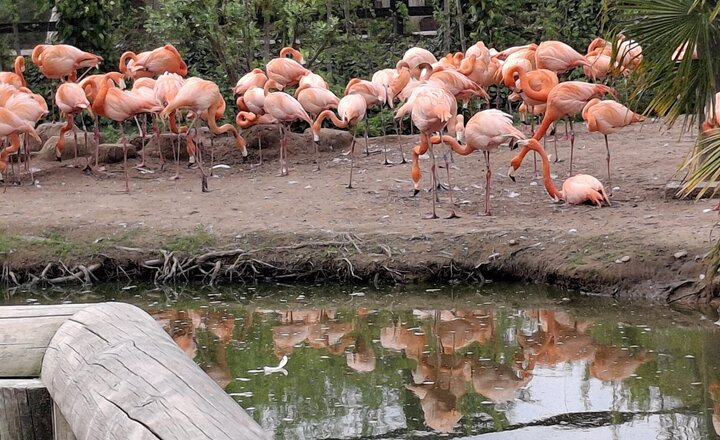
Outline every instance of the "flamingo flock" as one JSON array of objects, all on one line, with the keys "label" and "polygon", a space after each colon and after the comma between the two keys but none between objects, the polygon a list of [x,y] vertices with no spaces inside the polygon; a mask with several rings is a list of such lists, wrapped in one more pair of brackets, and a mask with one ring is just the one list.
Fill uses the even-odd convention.
[{"label": "flamingo flock", "polygon": [[[342,97],[335,96],[322,76],[305,68],[302,52],[287,46],[262,69],[255,68],[240,78],[232,90],[238,112],[234,123],[243,130],[257,124],[277,124],[281,133],[280,176],[289,174],[287,136],[291,123],[302,120],[311,127],[318,171],[320,166],[317,150],[322,123],[328,121],[339,128],[355,127],[365,122],[365,153],[369,154],[367,135],[367,113],[374,106],[396,109],[393,123],[401,125],[406,114],[421,136],[412,151],[411,175],[416,195],[421,189],[420,157],[428,152],[431,158],[432,217],[437,219],[435,190],[443,186],[438,180],[434,145],[443,144],[446,163],[453,152],[463,156],[482,150],[486,163],[485,215],[491,215],[490,193],[491,181],[490,154],[504,144],[523,147],[510,163],[512,180],[530,150],[542,156],[544,185],[551,198],[573,204],[611,204],[600,180],[588,175],[572,176],[575,136],[571,118],[581,113],[589,130],[604,134],[607,152],[607,178],[610,183],[610,153],[607,136],[644,119],[613,99],[600,100],[608,94],[617,99],[617,91],[603,83],[611,76],[628,75],[642,63],[642,50],[638,43],[620,35],[612,42],[598,37],[590,43],[585,56],[561,41],[544,41],[498,51],[478,41],[464,53],[450,53],[438,59],[430,51],[417,47],[409,48],[395,66],[376,71],[369,80],[354,78],[347,83]],[[94,118],[96,137],[98,116],[118,122],[124,149],[125,192],[129,192],[127,161],[127,141],[123,135],[125,120],[134,119],[145,143],[147,114],[152,120],[154,134],[159,138],[161,122],[176,137],[178,149],[183,135],[191,164],[197,164],[202,176],[202,190],[207,191],[207,174],[203,166],[203,144],[199,123],[204,120],[213,135],[230,133],[243,157],[248,155],[242,134],[231,122],[219,126],[217,121],[225,116],[226,104],[219,87],[211,81],[188,76],[188,67],[178,50],[170,44],[137,54],[129,51],[121,55],[116,72],[86,76],[88,70],[99,66],[103,58],[68,45],[37,45],[30,59],[48,79],[60,80],[53,101],[65,119],[56,148],[57,161],[62,159],[66,132],[74,129],[75,116],[87,112]],[[0,173],[6,170],[10,157],[19,151],[21,133],[39,138],[33,126],[49,113],[44,99],[28,90],[24,75],[25,59],[17,56],[13,72],[0,72],[0,135],[10,138],[10,144],[0,151]],[[558,191],[551,180],[549,158],[540,142],[564,116],[570,123],[570,176]],[[512,124],[512,116],[494,108],[473,112],[481,99],[490,104],[489,87],[503,85],[511,90],[510,100],[521,101],[521,111],[530,118],[543,117],[530,139]],[[588,81],[563,81],[563,74],[581,67]],[[348,188],[352,188],[355,134],[350,149],[350,175]],[[91,171],[100,171],[97,151]],[[706,122],[707,130],[719,124],[716,120]],[[177,152],[175,177],[179,177],[179,156]],[[184,114],[189,126],[179,126]],[[125,80],[132,81],[132,88],[125,90]],[[385,147],[385,165],[391,165]],[[452,217],[456,217],[451,190]],[[139,167],[146,167],[144,152]],[[556,133],[555,157],[558,161]],[[450,180],[450,166],[445,166]],[[406,159],[400,147],[403,164]]]}]

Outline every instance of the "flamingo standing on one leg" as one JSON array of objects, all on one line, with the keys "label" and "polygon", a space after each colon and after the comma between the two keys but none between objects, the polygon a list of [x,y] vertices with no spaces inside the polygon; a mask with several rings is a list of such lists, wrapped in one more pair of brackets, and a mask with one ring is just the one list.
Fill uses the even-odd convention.
[{"label": "flamingo standing on one leg", "polygon": [[90,103],[83,89],[79,84],[72,82],[67,82],[60,85],[57,90],[55,96],[55,101],[62,114],[66,118],[67,124],[61,128],[56,146],[56,161],[61,162],[65,144],[65,133],[69,130],[73,130],[75,142],[75,160],[77,160],[77,135],[75,129],[74,118],[76,114],[82,113],[83,110],[90,108]]},{"label": "flamingo standing on one leg", "polygon": [[277,89],[279,85],[275,80],[271,79],[266,82],[264,89],[265,97],[264,108],[266,112],[279,121],[281,137],[280,154],[280,175],[284,176],[288,175],[287,155],[287,134],[289,130],[289,124],[294,121],[301,120],[308,122],[312,127],[313,121],[299,102],[292,96],[284,92],[269,92],[270,89]]},{"label": "flamingo standing on one leg", "polygon": [[583,118],[586,122],[587,126],[589,132],[600,132],[604,136],[607,153],[606,159],[607,163],[608,185],[612,195],[612,189],[610,173],[610,153],[608,143],[608,134],[616,133],[624,127],[637,122],[641,122],[646,119],[642,116],[633,112],[623,105],[613,100],[601,100],[594,98],[587,103],[583,109],[582,114]]},{"label": "flamingo standing on one leg", "polygon": [[[617,98],[617,91],[611,88],[601,84],[595,84],[577,81],[567,81],[559,84],[552,89],[548,95],[546,107],[546,111],[541,124],[533,136],[534,139],[539,140],[544,137],[549,127],[556,121],[564,116],[572,116],[581,112],[584,107],[591,99],[608,93]],[[520,153],[511,160],[511,167],[513,172],[519,168],[525,155],[530,151],[529,148],[523,148]],[[571,139],[570,174],[572,174],[573,155],[574,147],[574,132],[571,128]]]},{"label": "flamingo standing on one leg", "polygon": [[525,140],[517,141],[517,145],[527,149],[535,151],[541,156],[543,167],[543,173],[544,183],[546,190],[551,197],[556,200],[563,200],[570,204],[582,204],[589,201],[600,208],[604,202],[610,207],[610,201],[601,182],[597,179],[590,175],[580,174],[570,177],[563,182],[562,190],[558,191],[555,186],[550,175],[550,165],[549,160],[545,151],[536,139],[533,138]]},{"label": "flamingo standing on one leg", "polygon": [[[339,128],[345,128],[349,126],[355,126],[366,117],[367,105],[365,98],[358,94],[350,94],[341,98],[337,106],[339,119],[331,110],[322,111],[312,125],[313,136],[315,143],[319,142],[319,135],[322,123],[326,118],[330,118],[333,124]],[[351,162],[349,183],[347,188],[352,189],[352,180],[354,161],[355,131],[353,131],[353,138],[350,149]]]},{"label": "flamingo standing on one leg", "polygon": [[[484,215],[491,215],[490,195],[491,179],[490,153],[497,150],[501,144],[525,138],[524,134],[518,129],[512,125],[512,116],[496,109],[491,109],[478,112],[472,116],[464,128],[464,137],[467,143],[463,147],[454,139],[448,136],[432,136],[431,145],[443,142],[447,143],[453,151],[461,155],[466,155],[478,150],[483,152],[486,164],[486,179],[485,210]],[[417,182],[421,177],[416,154],[413,149],[413,169],[412,174],[413,180]]]},{"label": "flamingo standing on one leg", "polygon": [[[338,97],[329,90],[323,88],[307,86],[304,84],[299,86],[296,92],[296,97],[299,102],[313,120],[321,113],[326,110],[337,108],[340,101]],[[316,170],[320,170],[320,162],[317,142],[313,142],[315,152]]]},{"label": "flamingo standing on one leg", "polygon": [[[102,74],[90,75],[81,80],[79,84],[84,91],[90,103],[93,103],[98,91],[101,89],[106,79],[109,78],[121,89],[125,89],[125,83],[123,79],[123,74],[119,72],[108,72],[110,73]],[[98,116],[93,113],[93,131],[96,142],[95,165],[95,169],[99,171],[99,156],[100,134],[98,124]],[[85,145],[87,145],[87,131],[84,129]],[[89,86],[90,83],[94,84],[93,86]]]},{"label": "flamingo standing on one leg", "polygon": [[[216,120],[219,114],[224,113],[225,104],[218,86],[214,82],[197,78],[191,78],[186,81],[174,97],[160,114],[162,119],[167,119],[174,112],[179,109],[186,108],[191,110],[196,114],[188,133],[197,124],[204,114],[207,118],[208,126],[214,135],[229,132],[234,135],[237,147],[241,152],[243,157],[247,156],[245,141],[232,124],[225,124],[218,128]],[[207,193],[207,178],[200,162],[199,166],[202,176],[202,191]]]},{"label": "flamingo standing on one leg", "polygon": [[27,87],[27,83],[24,76],[25,66],[25,60],[23,56],[20,55],[16,57],[14,64],[14,72],[0,72],[0,83],[8,84],[12,85],[17,88],[23,87]]}]

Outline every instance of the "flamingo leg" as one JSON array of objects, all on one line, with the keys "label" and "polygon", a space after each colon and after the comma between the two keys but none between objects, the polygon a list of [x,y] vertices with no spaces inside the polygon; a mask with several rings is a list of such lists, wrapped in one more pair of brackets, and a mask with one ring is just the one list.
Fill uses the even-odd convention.
[{"label": "flamingo leg", "polygon": [[74,160],[73,167],[77,167],[78,151],[77,129],[76,125],[75,124],[75,114],[70,115],[71,119],[72,117],[73,125],[73,129],[72,127],[74,142]]},{"label": "flamingo leg", "polygon": [[158,148],[158,152],[160,156],[161,162],[160,171],[164,170],[166,163],[162,150],[161,139],[161,131],[157,119],[158,118],[157,114],[153,113],[152,116],[152,124],[153,128],[154,136],[156,140],[156,144]]},{"label": "flamingo leg", "polygon": [[439,183],[437,182],[435,157],[433,147],[429,139],[428,140],[429,145],[430,143],[429,149],[432,161],[431,166],[431,172],[432,192],[431,196],[432,200],[432,213],[429,219],[437,219],[436,210],[437,188]]},{"label": "flamingo leg", "polygon": [[[197,139],[197,161],[198,167],[201,173],[201,192],[209,192],[208,187],[207,175],[205,172],[203,164],[203,158],[204,142],[201,136],[201,131],[198,123],[197,125],[193,124],[195,127],[195,131]],[[194,122],[200,120],[197,117]]]},{"label": "flamingo leg", "polygon": [[569,175],[572,176],[573,162],[574,144],[575,138],[575,134],[571,127],[570,135],[571,149],[570,163],[569,170]]},{"label": "flamingo leg", "polygon": [[176,164],[176,171],[175,175],[169,178],[169,180],[175,180],[180,178],[180,145],[179,132],[176,135],[176,141],[171,137],[171,145],[173,152],[173,158]]},{"label": "flamingo leg", "polygon": [[146,152],[145,147],[145,131],[138,120],[137,116],[132,117],[135,121],[141,136],[141,162],[136,165],[135,168],[141,168],[145,167],[145,156]]},{"label": "flamingo leg", "polygon": [[210,176],[213,176],[214,164],[214,137],[211,133],[210,138],[210,154],[211,158],[210,171]]},{"label": "flamingo leg", "polygon": [[557,132],[557,126],[555,126],[554,131],[554,153],[555,155],[554,162],[560,162],[560,161],[557,148],[557,137],[558,139]]},{"label": "flamingo leg", "polygon": [[[446,152],[443,156],[445,163],[448,180],[449,192],[451,208],[451,214],[446,218],[448,219],[461,218],[457,214],[455,210],[455,205],[453,197],[453,190],[451,182],[450,173],[450,165],[448,161],[448,155]],[[441,142],[445,147],[444,141],[440,133],[441,138]]]},{"label": "flamingo leg", "polygon": [[354,151],[356,139],[356,130],[354,127],[353,132],[353,138],[350,149],[350,172],[349,183],[347,187],[349,189],[353,189],[352,182],[353,171],[354,163]]},{"label": "flamingo leg", "polygon": [[381,112],[381,122],[383,137],[383,145],[384,161],[384,165],[392,165],[392,163],[388,161],[387,152],[387,146],[386,131],[384,118]]},{"label": "flamingo leg", "polygon": [[127,152],[128,148],[127,141],[124,134],[124,121],[118,122],[120,130],[120,136],[123,140],[123,163],[124,173],[125,187],[124,192],[129,193],[129,182],[127,166]]},{"label": "flamingo leg", "polygon": [[610,195],[612,195],[613,189],[611,182],[610,165],[610,154],[607,135],[604,135],[607,154],[606,158],[607,164],[608,184],[608,185],[610,189]]},{"label": "flamingo leg", "polygon": [[490,195],[491,187],[491,175],[492,175],[490,163],[490,151],[483,151],[486,163],[486,184],[485,207],[485,215],[490,217],[491,213]]},{"label": "flamingo leg", "polygon": [[99,154],[100,136],[98,124],[99,123],[97,115],[95,115],[93,119],[94,122],[93,131],[96,142],[95,166],[96,169],[99,169]]},{"label": "flamingo leg", "polygon": [[364,131],[365,148],[365,152],[366,156],[370,155],[369,147],[368,132],[369,118],[365,118]]},{"label": "flamingo leg", "polygon": [[31,155],[29,149],[29,139],[27,135],[28,134],[24,135],[24,145],[26,165],[31,179],[31,185],[34,185],[35,183],[33,170],[31,164]]}]

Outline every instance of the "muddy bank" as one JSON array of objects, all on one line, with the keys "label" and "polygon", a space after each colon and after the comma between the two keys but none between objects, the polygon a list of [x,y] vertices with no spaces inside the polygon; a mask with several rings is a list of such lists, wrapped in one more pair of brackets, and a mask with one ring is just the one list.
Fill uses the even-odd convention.
[{"label": "muddy bank", "polygon": [[[75,252],[62,260],[52,261],[32,260],[43,257],[39,254],[5,261],[1,280],[8,286],[29,288],[53,285],[143,281],[163,284],[200,283],[211,285],[308,282],[317,283],[343,283],[377,286],[433,282],[466,284],[506,281],[524,281],[624,299],[658,302],[705,302],[709,299],[701,294],[702,249],[690,249],[686,256],[673,256],[669,247],[643,244],[623,235],[606,236],[584,239],[551,237],[541,232],[528,230],[521,233],[450,234],[442,232],[430,234],[400,235],[390,234],[381,236],[360,234],[291,235],[255,233],[234,237],[165,236],[163,243],[141,240],[144,247],[126,246],[113,240],[106,247],[102,242],[75,242],[72,246],[95,248],[85,254]],[[213,242],[210,247],[201,240]],[[609,246],[611,242],[623,244]]]},{"label": "muddy bank", "polygon": [[[369,284],[522,280],[628,299],[689,302],[710,299],[701,295],[702,257],[713,244],[712,229],[718,214],[708,211],[716,202],[675,200],[666,196],[665,187],[692,144],[692,137],[665,130],[659,123],[630,128],[610,138],[614,194],[610,208],[553,204],[534,172],[529,155],[515,183],[504,177],[513,152],[503,148],[491,158],[493,217],[477,216],[484,210],[485,172],[481,154],[456,157],[450,166],[455,207],[460,219],[423,220],[430,209],[431,195],[426,190],[413,198],[409,164],[400,163],[400,148],[407,154],[418,136],[393,136],[370,140],[368,156],[360,140],[351,189],[347,189],[350,159],[342,147],[350,141],[346,133],[326,132],[320,151],[320,172],[316,170],[312,145],[307,135],[295,135],[289,145],[290,176],[278,177],[276,132],[268,128],[262,142],[266,164],[257,167],[259,131],[249,133],[250,159],[244,162],[227,137],[213,141],[216,168],[209,180],[210,193],[200,192],[200,171],[181,164],[180,179],[171,180],[176,168],[168,164],[162,169],[158,155],[149,154],[144,169],[130,168],[130,194],[121,193],[123,173],[120,164],[109,164],[106,173],[92,175],[63,163],[35,160],[35,183],[29,186],[27,176],[17,173],[23,184],[10,187],[4,195],[0,241],[4,282],[11,286],[134,280],[173,282],[235,283],[312,281]],[[577,131],[574,170],[606,180],[604,138]],[[568,173],[568,141],[561,139],[558,148],[561,161],[552,165],[559,186]],[[438,213],[442,218],[451,212],[448,191],[439,191]],[[421,169],[427,174],[430,159],[421,159]],[[392,166],[383,165],[385,148]],[[440,168],[441,180],[446,181],[446,168]]]}]

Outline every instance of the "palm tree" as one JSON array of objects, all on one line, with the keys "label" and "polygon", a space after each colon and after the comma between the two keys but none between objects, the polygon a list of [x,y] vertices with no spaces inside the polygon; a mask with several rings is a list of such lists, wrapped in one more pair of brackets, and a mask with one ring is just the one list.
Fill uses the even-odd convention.
[{"label": "palm tree", "polygon": [[[652,91],[652,96],[644,113],[653,113],[663,117],[670,126],[683,117],[683,130],[699,126],[708,118],[714,116],[715,93],[720,92],[720,3],[716,0],[604,0],[604,8],[613,28],[613,34],[621,33],[639,42],[643,48],[642,66],[638,71],[631,97],[638,99]],[[679,194],[685,197],[699,189],[699,197],[711,188],[709,184],[720,180],[720,131],[707,135],[698,130],[698,139],[682,166],[690,172]],[[710,300],[712,280],[720,265],[720,239],[708,255],[705,290],[702,299]],[[685,50],[685,56],[680,59],[677,52],[682,46]]]}]

